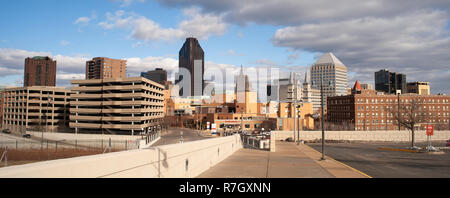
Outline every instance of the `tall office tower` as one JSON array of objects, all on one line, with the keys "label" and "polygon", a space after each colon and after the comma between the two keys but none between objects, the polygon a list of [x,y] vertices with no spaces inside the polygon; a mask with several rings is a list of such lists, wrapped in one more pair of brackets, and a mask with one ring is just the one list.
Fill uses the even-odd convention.
[{"label": "tall office tower", "polygon": [[384,92],[388,94],[396,94],[396,90],[401,90],[402,94],[406,93],[407,89],[406,88],[406,75],[388,71],[390,70],[383,69],[375,73],[375,90]]},{"label": "tall office tower", "polygon": [[319,58],[312,66],[310,70],[311,70],[311,78],[312,88],[320,90],[321,80],[321,75],[323,75],[323,88],[325,97],[329,96],[333,96],[346,95],[346,89],[348,85],[347,76],[347,67],[332,53],[326,53]]},{"label": "tall office tower", "polygon": [[244,75],[243,71],[243,67],[241,66],[240,74],[236,77],[236,82],[235,93],[242,92],[250,91],[251,87],[251,86],[248,79],[248,75]]},{"label": "tall office tower", "polygon": [[236,101],[236,112],[241,113],[256,113],[257,111],[257,92],[253,91],[247,75],[244,75],[243,71],[243,67],[241,66],[240,74],[236,77],[235,95]]},{"label": "tall office tower", "polygon": [[114,59],[112,59],[104,57],[96,57],[91,60],[86,62],[86,79],[100,79],[121,78],[126,78],[126,60]]},{"label": "tall office tower", "polygon": [[55,61],[48,57],[35,56],[37,57],[29,58],[29,57],[25,59],[24,83],[24,87],[35,86],[55,86],[56,82],[56,59]]},{"label": "tall office tower", "polygon": [[148,79],[163,85],[166,85],[168,80],[167,79],[167,75],[168,77],[167,71],[162,69],[163,68],[157,68],[154,70],[145,72],[141,72],[141,77],[144,77]]},{"label": "tall office tower", "polygon": [[[177,85],[181,80],[185,83],[181,82],[180,91],[181,96],[203,96],[204,80],[204,52],[196,38],[187,38],[183,46],[179,52],[179,67],[180,71],[178,72],[176,81]],[[185,78],[186,75],[190,75],[190,79]],[[181,70],[183,68],[188,71]],[[189,74],[184,73],[189,71]],[[191,85],[188,87],[186,86]]]}]

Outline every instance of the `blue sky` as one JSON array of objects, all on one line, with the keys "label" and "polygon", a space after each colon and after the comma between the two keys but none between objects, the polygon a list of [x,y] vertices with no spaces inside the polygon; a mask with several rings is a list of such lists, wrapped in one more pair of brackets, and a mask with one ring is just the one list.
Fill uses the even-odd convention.
[{"label": "blue sky", "polygon": [[[26,1],[10,1],[0,8],[0,17],[7,20],[0,21],[1,27],[8,27],[0,32],[0,37],[7,42],[1,42],[0,47],[7,48],[21,49],[31,51],[42,51],[71,56],[80,54],[94,56],[103,56],[121,58],[155,56],[175,56],[185,40],[179,39],[168,41],[152,41],[136,47],[137,40],[129,37],[129,32],[125,30],[105,30],[96,24],[106,19],[105,13],[121,10],[128,12],[134,12],[157,22],[164,28],[174,27],[183,20],[183,16],[179,8],[169,8],[161,6],[156,2],[150,1],[143,3],[133,3],[125,7],[121,7],[121,3],[112,1],[92,0],[71,1],[49,0],[39,1],[30,0]],[[200,41],[206,53],[207,60],[216,61],[222,63],[240,65],[246,65],[263,58],[272,60],[280,64],[286,63],[288,54],[286,49],[281,47],[274,47],[269,40],[277,28],[272,26],[246,25],[248,26],[231,25],[222,36],[214,36]],[[96,15],[96,19],[92,19],[88,24],[73,24],[78,18],[84,16],[90,17]],[[229,50],[233,50],[237,55],[230,58]]]},{"label": "blue sky", "polygon": [[4,28],[0,32],[0,84],[20,86],[23,75],[23,63],[25,56],[48,55],[58,60],[57,85],[67,86],[70,79],[83,77],[86,59],[101,56],[128,60],[129,72],[132,76],[160,65],[173,73],[176,69],[179,50],[187,36],[198,37],[205,52],[205,60],[210,67],[222,66],[236,68],[242,65],[249,67],[267,66],[289,68],[303,73],[306,66],[313,64],[320,54],[331,51],[349,68],[349,87],[356,80],[373,84],[373,72],[386,68],[393,71],[406,73],[408,81],[431,81],[433,92],[449,92],[448,83],[450,72],[448,53],[450,53],[449,20],[449,3],[444,1],[415,1],[406,5],[403,1],[392,2],[373,0],[362,2],[351,0],[345,0],[339,3],[323,0],[314,2],[286,0],[246,1],[231,0],[227,1],[201,0],[85,0],[70,1],[52,0],[18,0],[4,2],[0,8],[0,26]]}]

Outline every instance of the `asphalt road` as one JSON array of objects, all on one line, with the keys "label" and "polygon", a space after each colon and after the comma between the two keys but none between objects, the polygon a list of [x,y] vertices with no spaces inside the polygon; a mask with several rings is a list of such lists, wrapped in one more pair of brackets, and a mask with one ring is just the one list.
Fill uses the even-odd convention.
[{"label": "asphalt road", "polygon": [[[450,151],[448,150],[440,154],[420,153],[413,153],[401,151],[393,151],[379,150],[379,148],[384,147],[403,149],[411,145],[409,143],[325,143],[325,155],[348,165],[365,173],[374,178],[450,178]],[[309,143],[308,144],[321,153],[321,143]],[[434,142],[432,146],[443,146],[445,142]],[[416,146],[424,147],[426,143],[417,143]]]},{"label": "asphalt road", "polygon": [[212,137],[204,137],[197,133],[197,130],[184,128],[169,128],[168,132],[161,135],[161,139],[151,146],[159,146],[171,144],[176,144],[180,142],[180,136],[181,138],[180,132],[183,132],[183,141],[186,142],[201,140],[206,139]]}]

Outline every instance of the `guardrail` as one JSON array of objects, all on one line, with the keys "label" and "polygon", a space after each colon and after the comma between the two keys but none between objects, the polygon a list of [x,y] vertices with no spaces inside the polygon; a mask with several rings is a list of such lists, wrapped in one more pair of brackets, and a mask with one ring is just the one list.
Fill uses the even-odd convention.
[{"label": "guardrail", "polygon": [[244,148],[249,148],[263,150],[270,150],[270,139],[265,139],[264,136],[258,136],[246,135],[242,135],[241,137]]}]

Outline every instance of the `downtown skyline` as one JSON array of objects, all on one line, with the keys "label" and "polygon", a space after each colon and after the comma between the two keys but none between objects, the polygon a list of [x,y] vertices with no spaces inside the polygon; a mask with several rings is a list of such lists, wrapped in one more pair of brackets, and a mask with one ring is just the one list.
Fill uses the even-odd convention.
[{"label": "downtown skyline", "polygon": [[[237,76],[241,64],[247,69],[251,67],[279,67],[283,71],[296,71],[301,76],[323,53],[332,52],[348,67],[349,75],[348,85],[352,85],[356,80],[374,85],[374,72],[384,69],[406,74],[408,81],[430,81],[432,93],[449,93],[450,68],[449,3],[444,1],[412,2],[402,5],[401,1],[395,2],[375,1],[355,2],[352,8],[324,2],[308,3],[293,1],[268,1],[260,5],[252,1],[194,1],[183,3],[177,1],[123,0],[85,1],[65,2],[48,0],[40,2],[30,1],[17,1],[9,2],[0,8],[1,26],[7,28],[0,32],[0,85],[21,86],[23,82],[24,58],[36,56],[49,56],[57,61],[56,86],[69,86],[72,79],[84,79],[85,63],[93,57],[107,57],[127,60],[128,76],[138,76],[142,72],[160,67],[168,71],[170,80],[174,80],[174,74],[178,68],[178,52],[187,36],[197,37],[205,53],[205,68],[232,68]],[[313,7],[319,7],[322,12],[310,12]]]}]

